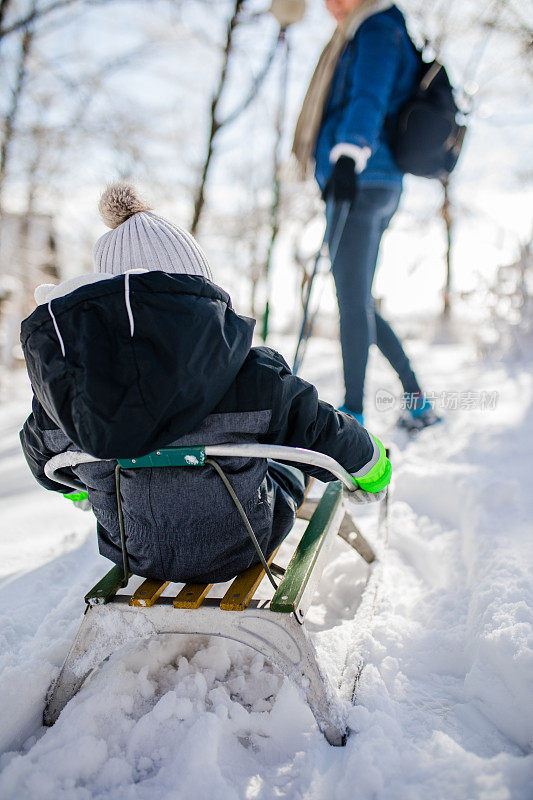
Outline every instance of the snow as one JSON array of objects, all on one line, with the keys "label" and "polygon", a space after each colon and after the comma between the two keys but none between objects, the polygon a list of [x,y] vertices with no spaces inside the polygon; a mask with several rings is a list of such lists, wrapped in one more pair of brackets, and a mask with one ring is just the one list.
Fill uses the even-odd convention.
[{"label": "snow", "polygon": [[[533,796],[533,625],[531,535],[533,512],[530,472],[533,436],[533,372],[529,361],[478,360],[471,344],[425,336],[407,344],[427,388],[442,397],[465,393],[463,406],[443,411],[446,423],[406,442],[391,424],[397,409],[378,410],[368,403],[367,426],[391,446],[394,474],[387,544],[376,538],[375,509],[360,509],[361,527],[380,555],[381,577],[374,616],[359,624],[354,615],[362,596],[368,568],[341,540],[335,543],[307,622],[323,661],[333,673],[339,669],[348,641],[354,643],[353,664],[361,656],[365,664],[349,719],[352,732],[344,749],[329,747],[297,689],[255,652],[226,640],[164,636],[129,643],[94,672],[51,729],[40,726],[46,691],[59,669],[81,621],[84,593],[105,572],[107,563],[97,552],[92,520],[59,497],[40,489],[33,481],[18,447],[17,431],[29,409],[29,391],[21,375],[12,387],[12,399],[0,408],[0,609],[0,709],[0,797],[46,800],[171,799],[192,796],[217,800],[292,798],[349,800],[530,800]],[[312,341],[302,374],[317,383],[325,399],[339,403],[341,387],[338,345],[328,339]],[[381,389],[398,395],[398,388],[381,358],[372,354],[368,398]],[[475,407],[482,392],[498,392],[497,402],[487,408]],[[281,339],[276,344],[289,356],[292,342]]]}]

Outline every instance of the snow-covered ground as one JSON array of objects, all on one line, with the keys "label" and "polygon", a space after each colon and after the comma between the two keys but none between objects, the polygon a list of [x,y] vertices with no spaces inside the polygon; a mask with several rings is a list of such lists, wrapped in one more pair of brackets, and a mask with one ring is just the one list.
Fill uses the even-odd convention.
[{"label": "snow-covered ground", "polygon": [[[406,444],[391,424],[395,410],[377,411],[368,400],[367,425],[391,445],[394,475],[387,548],[375,541],[384,565],[375,617],[359,630],[352,621],[366,573],[363,563],[339,540],[325,573],[309,620],[323,658],[331,665],[353,633],[365,664],[349,723],[353,732],[344,749],[327,745],[298,691],[252,651],[217,638],[197,644],[177,636],[150,640],[110,658],[87,682],[50,730],[40,727],[44,698],[80,623],[84,593],[105,571],[107,562],[98,555],[91,518],[35,485],[19,451],[17,433],[29,407],[28,390],[22,381],[14,387],[16,398],[0,407],[0,604],[0,716],[0,797],[54,800],[207,798],[214,800],[289,798],[349,800],[530,800],[533,796],[532,497],[533,387],[531,361],[477,362],[472,346],[439,336],[426,344],[408,343],[426,390],[436,392],[447,422]],[[313,340],[303,374],[316,382],[326,400],[340,402],[339,352],[335,342]],[[378,356],[372,358],[369,398],[379,389],[397,393],[398,387]],[[368,512],[363,521],[367,537],[375,542],[374,518]]]}]

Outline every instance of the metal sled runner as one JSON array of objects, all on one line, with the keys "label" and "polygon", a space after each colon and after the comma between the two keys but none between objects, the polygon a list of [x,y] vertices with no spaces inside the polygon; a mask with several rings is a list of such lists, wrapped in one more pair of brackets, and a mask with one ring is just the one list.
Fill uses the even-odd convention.
[{"label": "metal sled runner", "polygon": [[[225,637],[249,646],[263,655],[301,689],[321,731],[331,745],[343,745],[346,733],[345,704],[328,676],[319,666],[314,646],[305,627],[304,621],[327,558],[328,549],[336,535],[340,536],[370,564],[376,559],[373,550],[358,530],[346,510],[344,493],[348,491],[355,502],[368,503],[381,499],[386,510],[387,490],[376,497],[356,488],[351,476],[333,459],[318,452],[282,446],[243,444],[162,449],[139,459],[122,459],[116,462],[115,474],[124,563],[113,567],[85,596],[87,606],[81,626],[57,679],[50,688],[44,713],[44,725],[52,725],[68,702],[78,691],[89,674],[123,645],[159,634],[215,635]],[[261,563],[250,567],[235,578],[222,598],[206,598],[214,584],[186,584],[174,598],[161,596],[169,581],[145,580],[132,595],[118,594],[131,577],[127,557],[127,538],[121,511],[120,492],[120,470],[171,466],[200,467],[209,464],[216,468],[230,493],[232,488],[215,458],[225,456],[269,458],[318,466],[331,472],[338,480],[328,484],[320,501],[305,501],[298,516],[309,521],[285,571],[273,564],[274,552],[266,559],[259,549]],[[68,451],[50,459],[44,470],[53,481],[80,488],[60,473],[64,468],[99,460],[87,454]],[[266,573],[275,591],[270,600],[259,600],[252,597]],[[239,500],[232,495],[239,511]],[[353,694],[353,679],[348,693]]]}]

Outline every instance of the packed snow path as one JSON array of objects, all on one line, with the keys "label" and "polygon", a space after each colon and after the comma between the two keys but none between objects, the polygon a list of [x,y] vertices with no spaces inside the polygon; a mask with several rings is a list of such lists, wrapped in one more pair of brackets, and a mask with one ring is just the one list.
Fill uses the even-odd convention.
[{"label": "packed snow path", "polygon": [[[217,639],[194,645],[180,637],[161,638],[117,654],[90,678],[51,730],[40,727],[46,689],[59,668],[78,627],[83,609],[83,593],[105,572],[107,562],[98,555],[92,520],[34,483],[19,450],[17,433],[29,407],[27,387],[21,385],[17,399],[0,407],[0,608],[0,712],[0,797],[49,800],[209,798],[213,800],[293,798],[347,800],[530,800],[533,796],[533,676],[531,535],[533,515],[531,472],[533,441],[533,383],[530,363],[477,363],[467,348],[449,344],[417,349],[416,362],[428,390],[473,393],[462,405],[477,405],[481,392],[499,392],[495,409],[463,408],[446,412],[447,423],[407,443],[389,426],[393,415],[369,409],[366,425],[391,444],[394,464],[393,501],[377,612],[370,624],[358,631],[358,648],[366,664],[349,722],[353,731],[345,748],[328,747],[297,691],[251,650]],[[353,627],[351,622],[365,577],[361,561],[339,541],[325,572],[311,620],[323,658],[333,665]],[[340,402],[338,351],[332,342],[317,340],[312,342],[304,375],[317,382],[325,399]],[[369,396],[379,388],[398,391],[390,374],[377,357],[373,360]],[[365,534],[372,540],[373,518],[363,519]]]}]

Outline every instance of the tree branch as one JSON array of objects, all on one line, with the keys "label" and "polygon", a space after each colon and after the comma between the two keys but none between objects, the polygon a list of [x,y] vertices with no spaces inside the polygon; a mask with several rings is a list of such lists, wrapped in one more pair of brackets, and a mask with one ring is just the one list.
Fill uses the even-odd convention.
[{"label": "tree branch", "polygon": [[218,85],[211,103],[210,118],[210,130],[206,155],[200,180],[195,199],[193,217],[191,225],[191,234],[196,234],[200,218],[205,202],[205,187],[213,153],[214,139],[221,125],[217,118],[217,108],[226,83],[228,66],[233,45],[233,36],[234,30],[238,23],[238,16],[244,0],[235,0],[233,11],[227,27],[227,32],[222,65]]},{"label": "tree branch", "polygon": [[21,97],[24,89],[27,73],[27,63],[34,37],[34,30],[28,27],[24,32],[21,43],[16,79],[12,94],[11,102],[4,119],[4,128],[2,140],[0,147],[0,212],[1,210],[1,197],[7,171],[7,166],[10,147],[13,137],[16,120],[20,104]]},{"label": "tree branch", "polygon": [[111,0],[53,0],[48,5],[38,9],[34,3],[32,9],[27,15],[22,17],[5,27],[1,27],[2,19],[2,4],[6,7],[10,4],[10,0],[0,0],[0,40],[5,37],[26,27],[30,24],[47,16],[53,12],[77,3],[82,3],[86,5],[97,5],[113,1]]},{"label": "tree branch", "polygon": [[237,108],[234,109],[224,120],[219,123],[219,128],[232,122],[246,110],[258,92],[267,75],[274,59],[279,42],[282,40],[284,33],[283,29],[280,29],[280,33],[276,39],[272,48],[262,69],[253,81],[249,93]]},{"label": "tree branch", "polygon": [[41,18],[60,8],[68,6],[80,0],[55,0],[48,5],[40,9],[34,7],[31,12],[12,23],[8,26],[0,29],[0,39],[25,27],[36,20]]},{"label": "tree branch", "polygon": [[11,4],[11,0],[0,0],[0,29],[2,28],[3,22],[9,6]]}]

